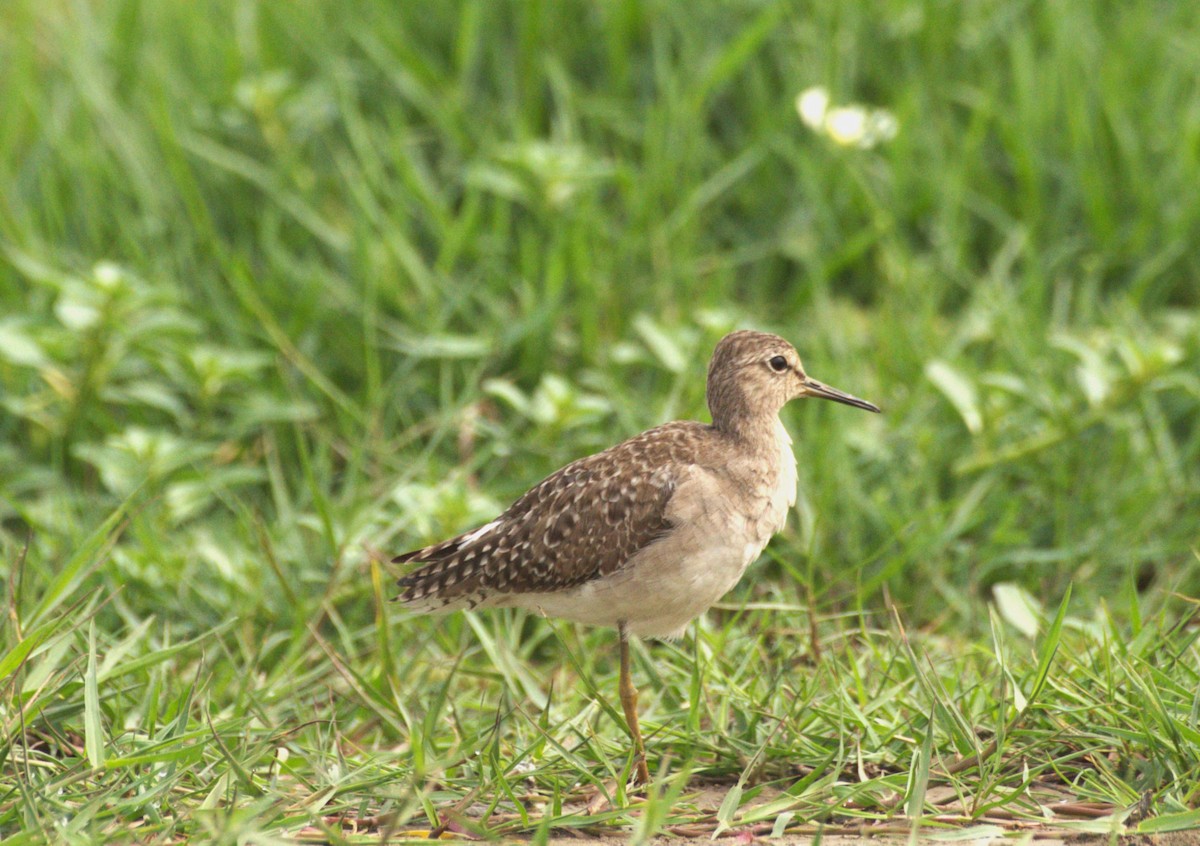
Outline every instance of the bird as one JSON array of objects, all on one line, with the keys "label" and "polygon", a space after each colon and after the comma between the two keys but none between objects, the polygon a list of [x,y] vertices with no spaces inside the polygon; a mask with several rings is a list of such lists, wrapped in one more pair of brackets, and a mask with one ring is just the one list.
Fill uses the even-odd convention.
[{"label": "bird", "polygon": [[531,488],[495,519],[455,537],[396,556],[392,563],[416,566],[399,579],[398,603],[417,614],[509,607],[617,630],[619,647],[619,696],[632,744],[631,779],[634,786],[649,784],[650,778],[630,666],[629,637],[674,638],[734,586],[784,524],[797,496],[798,472],[791,439],[778,414],[790,400],[818,397],[877,413],[878,406],[809,377],[794,346],[779,335],[740,329],[718,340],[707,369],[706,399],[712,422],[674,421],[648,430],[603,451],[569,463]]}]

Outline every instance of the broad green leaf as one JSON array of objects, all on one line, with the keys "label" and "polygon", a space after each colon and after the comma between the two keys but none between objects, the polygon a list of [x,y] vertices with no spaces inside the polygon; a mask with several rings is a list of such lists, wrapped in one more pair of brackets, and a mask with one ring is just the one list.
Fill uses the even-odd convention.
[{"label": "broad green leaf", "polygon": [[998,611],[1003,619],[1027,637],[1032,638],[1037,636],[1039,619],[1043,609],[1034,597],[1020,585],[1013,583],[996,583],[992,589],[993,597]]},{"label": "broad green leaf", "polygon": [[945,361],[936,359],[927,363],[925,367],[926,376],[951,404],[959,414],[969,432],[976,434],[983,429],[983,420],[977,392],[973,383],[963,374]]}]

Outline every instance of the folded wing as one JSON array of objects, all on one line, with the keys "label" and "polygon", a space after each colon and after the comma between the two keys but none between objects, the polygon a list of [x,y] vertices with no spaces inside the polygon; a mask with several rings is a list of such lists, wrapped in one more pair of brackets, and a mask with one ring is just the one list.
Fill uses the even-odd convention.
[{"label": "folded wing", "polygon": [[416,563],[419,567],[399,580],[399,601],[417,611],[443,611],[502,604],[506,595],[569,589],[619,570],[636,552],[668,534],[673,527],[665,515],[679,480],[680,467],[685,467],[696,439],[687,431],[702,424],[676,423],[653,429],[601,453],[571,463],[532,488],[499,517],[484,526],[445,541],[395,557],[394,561]]}]

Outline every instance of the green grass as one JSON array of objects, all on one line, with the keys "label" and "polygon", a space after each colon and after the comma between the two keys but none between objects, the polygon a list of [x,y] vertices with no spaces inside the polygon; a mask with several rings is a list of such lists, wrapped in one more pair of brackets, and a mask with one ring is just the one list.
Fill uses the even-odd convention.
[{"label": "green grass", "polygon": [[[48,3],[14,0],[0,10],[0,547],[5,572],[0,644],[0,835],[7,842],[374,842],[443,824],[483,837],[573,830],[645,839],[657,833],[1016,832],[1032,828],[1116,834],[1200,828],[1200,193],[1200,11],[1190,4],[806,3]],[[801,459],[797,513],[739,587],[678,643],[637,645],[634,662],[657,780],[645,797],[625,793],[629,748],[618,717],[614,634],[507,612],[414,620],[392,605],[391,554],[478,524],[560,464],[672,417],[703,417],[703,367],[718,337],[744,325],[777,331],[795,342],[813,375],[884,406],[881,417],[809,402],[784,411]],[[840,147],[800,124],[793,99],[810,84],[895,113],[898,137],[872,150]]]}]

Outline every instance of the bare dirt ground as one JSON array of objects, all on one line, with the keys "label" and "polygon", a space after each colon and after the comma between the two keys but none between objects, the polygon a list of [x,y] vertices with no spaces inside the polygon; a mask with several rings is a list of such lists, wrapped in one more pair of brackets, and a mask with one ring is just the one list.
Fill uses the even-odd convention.
[{"label": "bare dirt ground", "polygon": [[[1200,846],[1200,829],[1152,834],[1123,834],[1112,831],[1109,818],[1120,809],[1105,803],[1082,801],[1051,784],[1032,788],[1026,795],[1039,803],[1035,809],[1026,804],[1021,814],[998,809],[977,820],[965,815],[959,795],[949,788],[935,787],[925,797],[937,812],[924,816],[920,843],[995,844],[1018,842],[1070,846],[1117,844],[1124,846]],[[668,827],[661,835],[647,842],[655,844],[696,844],[715,841],[724,844],[762,844],[766,846],[851,846],[910,842],[911,822],[901,815],[883,821],[859,822],[849,817],[821,825],[795,820],[773,838],[774,820],[722,829],[717,822],[717,813],[730,787],[726,784],[698,785],[681,800],[692,823]],[[477,842],[487,808],[479,803],[460,809],[442,809],[444,826],[441,830],[415,829],[393,830],[378,818],[328,818],[325,824],[349,834],[376,834],[380,843],[427,842],[431,836],[445,842]],[[547,842],[561,846],[587,844],[614,846],[630,842],[632,832],[614,832],[598,824],[595,829],[575,828],[554,830]],[[609,809],[601,797],[594,795],[565,803],[564,812],[588,815]],[[739,816],[748,815],[755,807],[779,798],[779,791],[764,791],[741,809]],[[492,828],[520,815],[493,811],[486,821]],[[1125,830],[1135,830],[1139,810],[1125,818]],[[299,833],[303,842],[312,834],[318,842],[328,842],[315,830]],[[519,835],[504,838],[501,842],[522,843],[531,838]],[[532,817],[539,809],[526,805]],[[526,797],[536,807],[537,797]]]},{"label": "bare dirt ground", "polygon": [[[1098,846],[1115,842],[1121,846],[1200,846],[1200,831],[1173,832],[1154,835],[1137,835],[1119,836],[1114,840],[1110,835],[1045,831],[1032,835],[1038,846]],[[778,838],[746,838],[734,830],[716,840],[717,844],[750,843],[765,846],[808,846],[819,843],[823,846],[888,846],[908,843],[908,837],[896,835],[865,837],[861,836],[825,835],[819,838],[810,835],[802,836],[785,835]],[[590,843],[596,846],[617,846],[628,843],[628,837],[611,836],[591,838],[567,837],[551,837],[548,842],[554,846],[583,846]],[[964,839],[951,842],[973,846],[1022,842],[1024,838],[1008,835]],[[696,844],[698,839],[666,836],[647,841],[654,846],[672,846],[676,844]],[[920,838],[920,843],[946,843],[945,839],[935,840]]]}]

